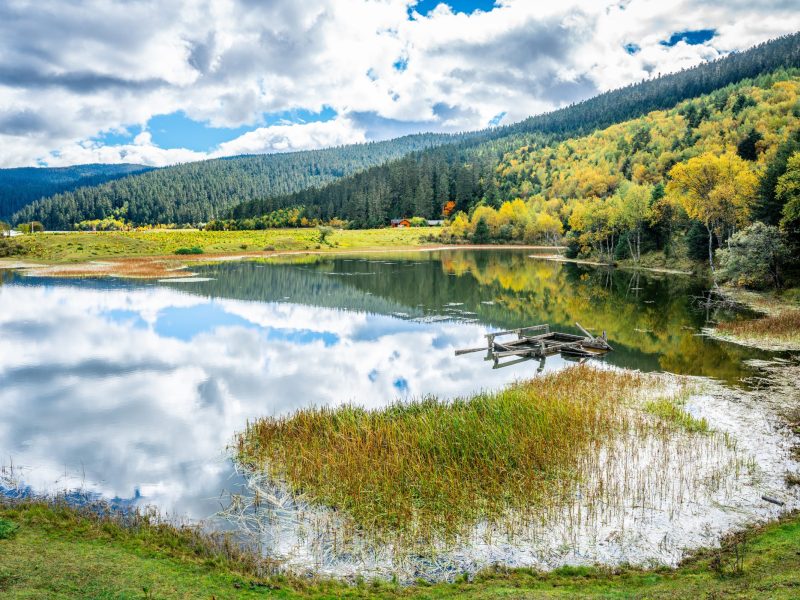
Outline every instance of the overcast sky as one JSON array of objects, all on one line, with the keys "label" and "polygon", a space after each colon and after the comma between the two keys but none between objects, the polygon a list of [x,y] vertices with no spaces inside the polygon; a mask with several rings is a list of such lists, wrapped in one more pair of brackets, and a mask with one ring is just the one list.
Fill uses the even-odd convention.
[{"label": "overcast sky", "polygon": [[125,162],[159,165],[237,154],[297,150],[387,138],[419,131],[457,131],[508,123],[654,75],[674,71],[800,29],[797,0],[624,0],[603,2],[596,0],[469,0],[444,2],[403,0],[1,0],[0,5],[0,167]]}]

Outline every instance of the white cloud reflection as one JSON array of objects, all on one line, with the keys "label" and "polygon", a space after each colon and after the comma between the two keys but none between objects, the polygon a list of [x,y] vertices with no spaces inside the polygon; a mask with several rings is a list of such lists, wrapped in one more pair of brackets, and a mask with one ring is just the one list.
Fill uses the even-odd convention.
[{"label": "white cloud reflection", "polygon": [[265,303],[203,298],[160,287],[97,290],[80,287],[4,285],[0,292],[0,453],[20,468],[24,481],[38,491],[52,491],[82,485],[109,498],[131,498],[138,489],[143,503],[153,503],[166,512],[204,518],[220,506],[216,501],[222,489],[232,486],[225,450],[235,432],[257,416],[286,414],[301,407],[352,402],[371,408],[428,392],[449,398],[483,388],[492,388],[535,371],[536,363],[525,363],[508,369],[492,370],[479,354],[454,358],[454,348],[482,345],[486,326],[448,322],[422,324],[391,317],[284,303]]}]

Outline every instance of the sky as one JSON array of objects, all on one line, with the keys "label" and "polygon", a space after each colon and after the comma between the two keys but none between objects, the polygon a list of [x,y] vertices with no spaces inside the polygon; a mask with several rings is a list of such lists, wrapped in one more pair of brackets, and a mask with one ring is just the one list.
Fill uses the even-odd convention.
[{"label": "sky", "polygon": [[157,166],[239,154],[293,151],[383,139],[423,131],[454,132],[510,123],[634,82],[691,66],[800,29],[796,0],[674,0],[563,0],[559,2],[532,0],[212,0],[3,0],[0,4],[0,167],[129,162]]}]

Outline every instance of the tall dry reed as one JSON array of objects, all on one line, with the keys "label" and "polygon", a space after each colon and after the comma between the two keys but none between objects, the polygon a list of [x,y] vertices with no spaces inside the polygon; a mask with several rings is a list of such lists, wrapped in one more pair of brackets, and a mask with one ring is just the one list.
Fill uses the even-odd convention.
[{"label": "tall dry reed", "polygon": [[264,418],[248,426],[237,438],[237,459],[252,470],[259,470],[287,486],[292,493],[345,514],[362,530],[405,534],[417,537],[430,535],[457,535],[479,520],[494,521],[510,511],[530,511],[562,504],[583,476],[581,456],[599,451],[614,433],[626,427],[628,400],[641,394],[651,382],[640,374],[580,366],[510,386],[502,391],[446,402],[431,398],[370,411],[353,406],[305,409],[285,418]]}]

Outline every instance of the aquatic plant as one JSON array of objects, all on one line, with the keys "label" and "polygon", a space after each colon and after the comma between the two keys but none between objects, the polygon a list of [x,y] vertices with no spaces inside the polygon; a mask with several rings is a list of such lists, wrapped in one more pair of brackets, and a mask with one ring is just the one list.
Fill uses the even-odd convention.
[{"label": "aquatic plant", "polygon": [[[569,504],[578,484],[589,478],[596,463],[593,459],[623,431],[648,428],[641,412],[630,411],[632,400],[653,396],[654,379],[638,373],[581,366],[512,385],[501,391],[445,402],[431,397],[409,403],[400,403],[372,412],[355,406],[303,409],[290,416],[263,418],[249,425],[236,439],[237,460],[249,469],[267,474],[307,502],[323,505],[350,518],[359,530],[415,540],[458,536],[478,522],[502,522],[509,514],[542,516]],[[698,422],[688,421],[692,431],[701,429]]]},{"label": "aquatic plant", "polygon": [[717,329],[722,335],[747,342],[757,340],[781,342],[800,346],[800,310],[787,310],[777,314],[753,320],[744,320],[725,322],[718,325]]}]

